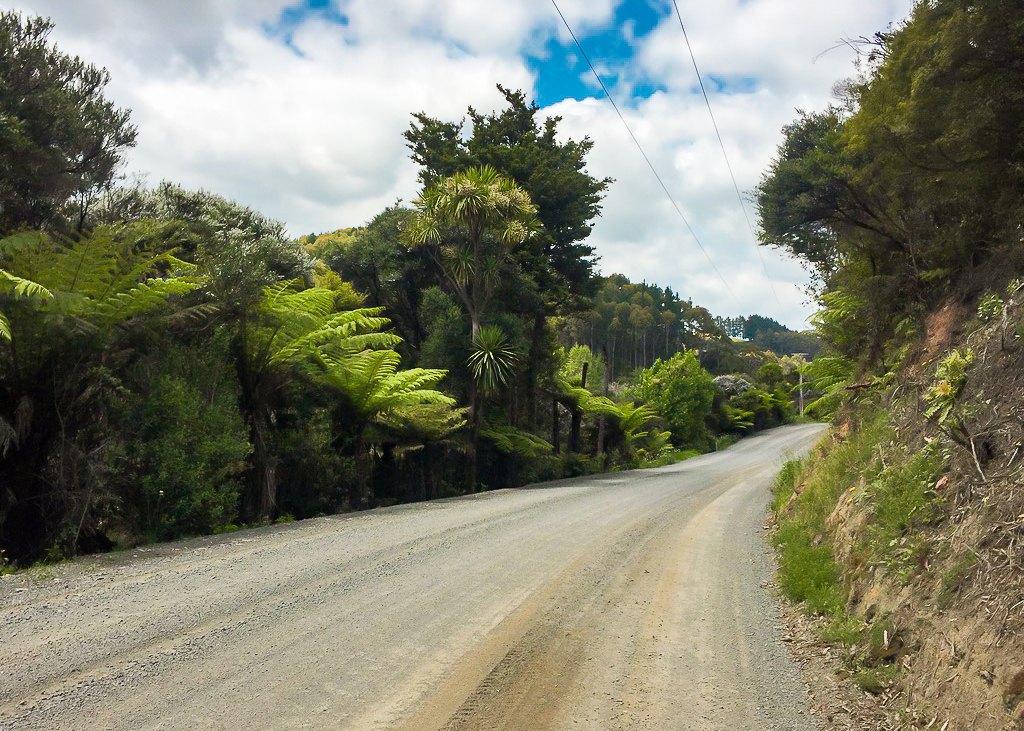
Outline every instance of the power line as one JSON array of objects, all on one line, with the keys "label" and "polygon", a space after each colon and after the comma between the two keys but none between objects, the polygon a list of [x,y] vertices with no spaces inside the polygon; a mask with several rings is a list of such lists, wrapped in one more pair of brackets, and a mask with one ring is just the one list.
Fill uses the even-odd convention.
[{"label": "power line", "polygon": [[579,51],[586,61],[616,113],[626,129],[634,143],[655,176],[672,205],[691,235],[733,299],[742,308],[741,304],[711,258],[690,224],[684,215],[654,166],[629,126],[600,75],[582,47],[557,4],[556,0],[551,1]]},{"label": "power line", "polygon": [[745,220],[755,245],[757,253],[775,298],[781,308],[782,304],[775,289],[773,281],[769,274],[760,248],[757,244],[757,239],[728,157],[703,81],[695,60],[694,54],[686,32],[677,1],[672,0],[673,4],[699,84],[704,99],[735,191]]}]

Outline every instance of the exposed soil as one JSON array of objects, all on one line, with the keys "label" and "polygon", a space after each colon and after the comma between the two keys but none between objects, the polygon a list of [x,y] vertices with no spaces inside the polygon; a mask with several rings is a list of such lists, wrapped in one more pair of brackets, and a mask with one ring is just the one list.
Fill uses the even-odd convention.
[{"label": "exposed soil", "polygon": [[[946,517],[937,524],[918,526],[920,565],[908,575],[897,577],[881,566],[865,565],[857,547],[871,524],[867,506],[842,502],[829,520],[837,556],[851,592],[850,612],[867,622],[883,618],[893,626],[896,661],[904,668],[898,682],[878,695],[867,694],[852,685],[842,652],[819,641],[813,623],[792,610],[789,615],[794,651],[809,680],[817,717],[826,717],[826,729],[934,729],[938,731],[1024,731],[1024,343],[1017,334],[1024,312],[1024,291],[1017,290],[1000,315],[983,324],[965,307],[949,303],[929,319],[921,346],[886,397],[900,442],[914,451],[935,440],[948,445],[953,456],[951,467],[935,487]],[[975,360],[960,400],[964,431],[955,435],[924,417],[923,393],[933,381],[936,364],[954,348],[971,348]],[[838,430],[833,438],[844,439],[849,430]]]}]

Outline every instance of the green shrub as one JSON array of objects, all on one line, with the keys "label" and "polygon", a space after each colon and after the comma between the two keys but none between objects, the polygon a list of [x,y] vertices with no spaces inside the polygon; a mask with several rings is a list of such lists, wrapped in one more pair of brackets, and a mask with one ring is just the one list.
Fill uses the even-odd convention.
[{"label": "green shrub", "polygon": [[933,524],[943,516],[940,499],[934,487],[945,466],[945,456],[934,444],[908,458],[903,452],[889,455],[889,463],[867,487],[872,513],[869,544],[872,557],[903,573],[923,564],[929,548],[928,542],[914,532],[922,526]]},{"label": "green shrub", "polygon": [[806,525],[799,523],[790,523],[781,527],[774,539],[781,549],[779,564],[779,584],[786,595],[794,601],[803,602],[810,613],[834,616],[843,613],[846,601],[846,593],[840,581],[838,568],[834,561],[830,545],[826,543],[815,545],[815,536]]},{"label": "green shrub", "polygon": [[236,397],[230,388],[222,388],[211,404],[196,387],[176,376],[163,374],[150,383],[146,393],[129,395],[123,412],[126,440],[124,461],[118,466],[119,478],[126,483],[126,501],[136,508],[125,513],[136,516],[134,532],[152,540],[167,540],[178,536],[207,533],[237,520],[241,486],[239,476],[246,468],[245,460],[250,451],[246,429],[237,409]]},{"label": "green shrub", "polygon": [[936,371],[936,381],[926,392],[924,397],[929,406],[924,413],[926,417],[933,418],[941,425],[945,425],[953,414],[956,402],[963,390],[967,377],[967,372],[973,364],[974,354],[970,347],[963,350],[954,350],[942,361]]},{"label": "green shrub", "polygon": [[861,689],[873,694],[878,694],[892,685],[898,678],[901,672],[901,666],[897,664],[889,664],[872,667],[863,667],[854,674],[854,681]]},{"label": "green shrub", "polygon": [[779,528],[773,539],[779,550],[779,583],[785,594],[795,601],[805,602],[808,612],[829,616],[834,621],[844,621],[847,592],[834,559],[825,521],[835,508],[842,494],[849,492],[861,475],[877,473],[875,446],[891,433],[882,410],[870,409],[864,412],[860,425],[844,441],[816,451],[802,461],[785,463],[776,481],[773,502],[777,510],[786,505],[798,481],[804,485],[791,510],[779,515]]},{"label": "green shrub", "polygon": [[1004,303],[1002,299],[998,294],[990,293],[982,297],[979,303],[978,310],[978,317],[984,322],[988,322],[997,317],[1001,314]]},{"label": "green shrub", "polygon": [[704,419],[710,414],[715,393],[715,388],[709,373],[700,366],[693,351],[679,352],[666,361],[658,360],[649,368],[640,373],[636,390],[637,396],[664,418],[670,431],[673,445],[680,448],[694,448],[705,451],[710,445]]},{"label": "green shrub", "polygon": [[800,481],[804,472],[803,465],[803,460],[795,459],[784,463],[774,482],[773,491],[772,509],[777,511],[786,505]]}]

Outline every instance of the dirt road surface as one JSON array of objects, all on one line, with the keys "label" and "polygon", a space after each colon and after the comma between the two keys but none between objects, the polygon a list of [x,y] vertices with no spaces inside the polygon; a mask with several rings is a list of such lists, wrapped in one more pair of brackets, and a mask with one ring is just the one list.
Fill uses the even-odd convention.
[{"label": "dirt road surface", "polygon": [[784,457],[804,452],[822,432],[817,424],[774,429],[719,452],[661,469],[626,472],[327,518],[83,559],[60,567],[0,579],[0,729],[83,730],[305,729],[492,730],[810,731],[806,693],[781,639],[779,614],[767,588],[773,566],[761,529],[771,481]]}]

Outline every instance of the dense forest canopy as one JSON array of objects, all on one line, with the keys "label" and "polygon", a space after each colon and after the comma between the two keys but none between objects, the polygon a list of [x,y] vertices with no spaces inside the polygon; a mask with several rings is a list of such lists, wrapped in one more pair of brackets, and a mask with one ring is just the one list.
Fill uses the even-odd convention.
[{"label": "dense forest canopy", "polygon": [[861,74],[837,85],[843,104],[820,112],[804,112],[783,130],[785,139],[755,192],[764,243],[801,257],[818,277],[822,308],[817,317],[819,333],[841,353],[872,366],[883,365],[888,343],[952,291],[976,297],[995,271],[1009,278],[1021,268],[1022,189],[1024,180],[1024,14],[1016,4],[997,0],[929,0],[917,3],[910,18],[894,30],[878,34],[864,44]]},{"label": "dense forest canopy", "polygon": [[[57,50],[48,40],[49,20],[0,14],[0,140],[0,567],[259,523],[424,499],[601,470],[676,460],[790,418],[800,359],[778,354],[797,352],[766,341],[732,342],[707,310],[665,287],[597,275],[589,235],[611,180],[595,178],[586,171],[592,140],[562,140],[557,117],[543,119],[524,93],[498,86],[507,106],[490,114],[467,111],[469,122],[436,120],[417,112],[404,134],[424,186],[415,202],[390,206],[363,225],[291,239],[284,224],[212,192],[187,190],[169,181],[154,187],[118,184],[113,175],[136,136],[128,114],[104,96],[108,73]],[[796,335],[754,315],[772,333]]]}]

